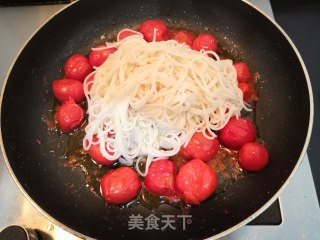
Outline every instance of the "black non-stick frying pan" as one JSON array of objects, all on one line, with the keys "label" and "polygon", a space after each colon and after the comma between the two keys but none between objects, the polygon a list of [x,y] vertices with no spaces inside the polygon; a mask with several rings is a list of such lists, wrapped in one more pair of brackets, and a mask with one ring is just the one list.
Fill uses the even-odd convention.
[{"label": "black non-stick frying pan", "polygon": [[[145,0],[89,1],[81,0],[56,15],[37,32],[21,52],[11,70],[3,92],[1,111],[1,126],[3,146],[8,166],[17,183],[25,194],[44,214],[57,224],[79,236],[88,236],[100,239],[152,239],[200,239],[213,236],[220,237],[231,232],[247,223],[270,205],[290,179],[299,165],[309,140],[312,125],[313,109],[311,86],[304,66],[299,54],[284,32],[263,14],[245,2],[232,0]],[[53,107],[54,99],[51,88],[52,81],[63,76],[63,66],[66,59],[73,53],[88,54],[91,48],[115,36],[119,29],[137,26],[141,22],[150,18],[164,20],[169,27],[186,28],[200,33],[209,32],[217,37],[220,45],[228,49],[235,59],[241,59],[248,63],[252,71],[258,71],[262,76],[257,85],[259,100],[255,107],[255,121],[261,138],[265,141],[270,152],[271,163],[268,167],[257,173],[249,173],[239,180],[234,182],[227,190],[221,192],[190,211],[191,218],[183,229],[183,218],[179,217],[181,210],[167,205],[162,205],[153,212],[140,205],[130,208],[122,208],[106,205],[103,199],[92,194],[84,184],[84,174],[79,170],[72,171],[63,165],[65,160],[61,158],[66,144],[66,137],[48,131],[47,126],[43,119]],[[151,230],[128,229],[130,216],[148,217],[151,213],[163,220],[166,214],[176,217],[174,225],[177,229]]]}]

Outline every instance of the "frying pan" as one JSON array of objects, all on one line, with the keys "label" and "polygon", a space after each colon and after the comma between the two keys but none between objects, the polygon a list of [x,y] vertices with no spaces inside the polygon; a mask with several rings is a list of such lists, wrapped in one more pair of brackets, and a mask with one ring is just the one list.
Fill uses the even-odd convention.
[{"label": "frying pan", "polygon": [[[102,239],[148,239],[152,238],[167,239],[201,239],[210,237],[217,238],[225,235],[246,224],[269,206],[287,184],[299,166],[309,141],[313,117],[313,107],[311,86],[306,69],[298,52],[283,30],[259,11],[245,2],[230,0],[147,0],[87,1],[83,0],[73,4],[49,20],[30,40],[17,58],[6,81],[2,96],[1,119],[2,149],[10,172],[23,193],[42,213],[56,224],[78,236]],[[64,165],[63,153],[67,137],[48,130],[43,118],[54,105],[54,100],[51,88],[52,81],[63,76],[63,63],[73,53],[88,54],[92,46],[96,46],[115,36],[119,29],[134,27],[146,19],[162,19],[170,27],[186,28],[200,33],[210,32],[218,38],[220,46],[224,46],[235,59],[247,62],[253,72],[258,71],[261,77],[257,85],[259,100],[255,106],[255,122],[261,138],[265,141],[270,152],[271,161],[268,167],[257,173],[248,173],[242,178],[230,185],[226,191],[222,191],[199,206],[192,207],[188,215],[192,216],[190,221],[183,227],[183,219],[177,217],[182,211],[165,203],[152,212],[146,207],[139,205],[129,208],[121,208],[114,206],[107,206],[103,200],[90,192],[84,183],[84,174],[78,169],[72,171]],[[127,229],[130,216],[141,215],[144,219],[152,213],[162,220],[166,214],[176,217],[174,229],[151,230]]]}]

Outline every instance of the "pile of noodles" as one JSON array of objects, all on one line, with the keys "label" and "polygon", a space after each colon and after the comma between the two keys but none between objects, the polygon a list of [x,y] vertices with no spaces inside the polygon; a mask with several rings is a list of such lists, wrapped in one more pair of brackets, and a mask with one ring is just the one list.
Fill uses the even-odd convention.
[{"label": "pile of noodles", "polygon": [[[215,131],[220,130],[229,120],[233,116],[240,116],[240,111],[244,108],[248,110],[243,99],[243,95],[237,84],[236,71],[229,59],[221,60],[215,52],[195,51],[185,44],[180,44],[174,40],[158,42],[146,42],[141,35],[134,35],[117,42],[108,44],[107,48],[116,47],[117,51],[110,56],[94,73],[93,85],[90,76],[85,80],[84,89],[88,104],[88,123],[84,140],[84,149],[88,150],[92,144],[99,144],[102,154],[111,161],[120,158],[121,164],[130,165],[136,163],[137,170],[143,177],[147,172],[150,163],[159,159],[167,158],[177,153],[182,145],[187,144],[194,132],[202,132],[206,137],[211,139],[216,137]],[[138,167],[137,161],[142,159],[146,159],[146,169],[143,173]],[[96,134],[98,141],[92,140]]]}]

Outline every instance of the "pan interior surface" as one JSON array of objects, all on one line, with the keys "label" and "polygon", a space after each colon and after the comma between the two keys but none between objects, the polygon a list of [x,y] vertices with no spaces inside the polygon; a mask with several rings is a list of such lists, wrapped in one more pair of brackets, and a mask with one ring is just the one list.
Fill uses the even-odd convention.
[{"label": "pan interior surface", "polygon": [[[99,239],[112,238],[149,239],[155,236],[165,239],[202,239],[219,234],[242,222],[264,206],[279,190],[286,181],[297,164],[305,144],[308,132],[310,111],[310,102],[306,77],[300,62],[294,50],[286,38],[273,23],[260,13],[242,1],[224,0],[211,1],[207,0],[196,1],[142,0],[131,1],[127,0],[105,1],[94,0],[75,3],[54,17],[32,37],[15,62],[6,84],[1,107],[1,128],[5,152],[12,171],[24,190],[36,204],[50,216],[67,227],[84,235]],[[88,55],[91,48],[115,37],[119,29],[136,27],[143,21],[149,19],[161,19],[170,27],[189,29],[199,33],[210,32],[218,38],[220,46],[225,46],[236,60],[243,60],[248,64],[253,72],[260,72],[261,78],[257,85],[259,99],[255,106],[255,122],[261,138],[265,141],[270,153],[271,164],[260,173],[249,173],[231,185],[227,190],[221,192],[190,211],[192,223],[184,225],[181,210],[164,204],[153,212],[141,205],[130,208],[121,208],[114,206],[106,206],[103,199],[92,194],[85,185],[85,175],[78,169],[72,171],[64,165],[63,153],[66,146],[66,136],[60,136],[55,132],[50,132],[44,120],[49,110],[53,109],[54,99],[51,86],[53,80],[62,78],[64,61],[73,53]],[[140,215],[145,219],[152,213],[162,220],[166,214],[175,217],[174,229],[154,230],[127,229],[130,216]]]}]

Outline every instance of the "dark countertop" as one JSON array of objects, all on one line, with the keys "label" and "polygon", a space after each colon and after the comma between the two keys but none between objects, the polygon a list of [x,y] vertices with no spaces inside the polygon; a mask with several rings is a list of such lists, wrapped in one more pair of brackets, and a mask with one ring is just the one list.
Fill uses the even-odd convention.
[{"label": "dark countertop", "polygon": [[299,0],[284,0],[280,1],[276,0],[271,0],[271,4],[273,9],[275,19],[287,33],[293,41],[298,49],[302,57],[303,58],[309,74],[313,90],[314,98],[314,115],[313,130],[310,143],[307,151],[311,167],[318,198],[320,200],[320,118],[320,64],[319,66],[320,58],[320,46],[319,42],[320,36],[320,1],[316,0],[307,0],[303,1]]}]

